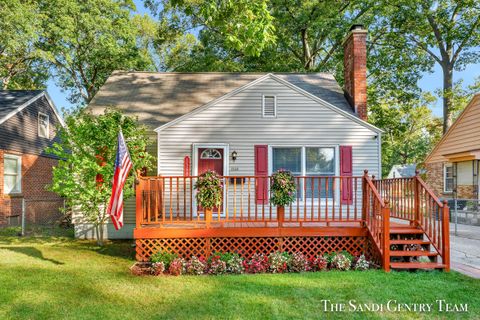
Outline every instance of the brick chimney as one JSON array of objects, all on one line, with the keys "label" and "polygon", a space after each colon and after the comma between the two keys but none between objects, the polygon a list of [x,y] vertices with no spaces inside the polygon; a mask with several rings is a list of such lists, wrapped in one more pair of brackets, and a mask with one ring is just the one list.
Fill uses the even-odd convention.
[{"label": "brick chimney", "polygon": [[359,118],[366,121],[367,119],[367,100],[366,59],[366,42],[367,30],[364,29],[363,25],[353,25],[344,43],[344,91],[347,99]]}]

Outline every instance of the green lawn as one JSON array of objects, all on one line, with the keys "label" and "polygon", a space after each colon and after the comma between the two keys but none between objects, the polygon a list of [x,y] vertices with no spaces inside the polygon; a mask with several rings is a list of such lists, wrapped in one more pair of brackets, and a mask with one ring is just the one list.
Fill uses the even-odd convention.
[{"label": "green lawn", "polygon": [[[129,274],[128,268],[132,265],[133,248],[126,242],[112,243],[101,249],[91,242],[74,240],[67,238],[35,238],[21,239],[5,236],[0,238],[0,319],[51,319],[64,318],[73,319],[184,318],[207,319],[218,318],[241,319],[272,318],[282,319],[291,318],[373,318],[480,318],[480,281],[463,276],[457,273],[426,272],[418,273],[394,272],[387,274],[381,271],[355,272],[333,272],[275,275],[268,274],[260,275],[227,276],[137,277]],[[352,298],[360,303],[385,303],[392,298],[402,303],[433,303],[437,299],[444,299],[451,303],[468,303],[468,312],[459,314],[401,312],[367,313],[324,313],[321,299],[348,303]]]}]

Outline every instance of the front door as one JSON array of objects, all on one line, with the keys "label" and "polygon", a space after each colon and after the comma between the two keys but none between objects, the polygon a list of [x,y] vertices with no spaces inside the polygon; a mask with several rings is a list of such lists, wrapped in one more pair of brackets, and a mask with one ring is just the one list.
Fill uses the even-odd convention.
[{"label": "front door", "polygon": [[[220,148],[198,148],[198,175],[202,174],[209,170],[215,171],[219,176],[223,176],[224,171],[223,168],[224,154],[224,150]],[[213,208],[213,214],[219,213],[219,208]],[[198,210],[203,213],[203,209],[199,207]]]}]

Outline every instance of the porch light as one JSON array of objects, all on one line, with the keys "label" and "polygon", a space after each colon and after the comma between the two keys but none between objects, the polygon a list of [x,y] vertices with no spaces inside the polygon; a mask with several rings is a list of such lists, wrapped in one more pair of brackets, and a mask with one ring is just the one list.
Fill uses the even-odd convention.
[{"label": "porch light", "polygon": [[231,155],[233,161],[235,161],[237,158],[237,152],[235,151],[233,151]]}]

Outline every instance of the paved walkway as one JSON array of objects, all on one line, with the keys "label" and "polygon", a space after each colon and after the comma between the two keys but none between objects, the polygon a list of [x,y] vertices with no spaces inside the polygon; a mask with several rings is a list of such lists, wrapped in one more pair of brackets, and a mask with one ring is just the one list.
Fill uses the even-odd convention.
[{"label": "paved walkway", "polygon": [[450,224],[451,259],[451,266],[454,270],[475,278],[480,279],[480,227],[458,224],[456,237],[454,233],[454,224]]}]

